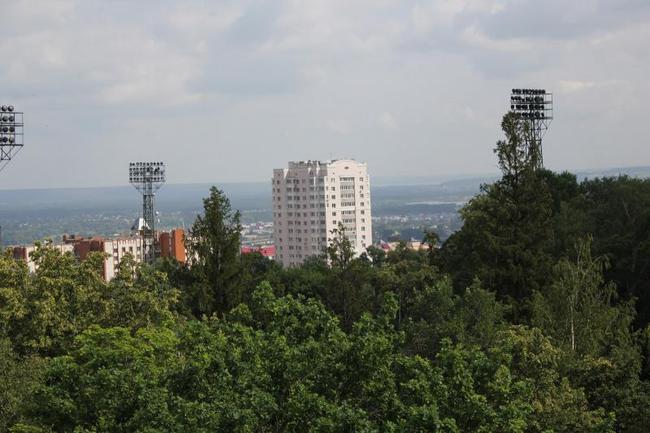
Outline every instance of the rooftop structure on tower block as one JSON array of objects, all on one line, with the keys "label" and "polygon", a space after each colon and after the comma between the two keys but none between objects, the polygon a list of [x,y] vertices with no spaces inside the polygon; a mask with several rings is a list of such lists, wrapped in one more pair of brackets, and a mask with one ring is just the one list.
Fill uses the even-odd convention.
[{"label": "rooftop structure on tower block", "polygon": [[309,161],[289,162],[288,168],[274,170],[272,179],[274,232],[273,238],[277,249],[275,258],[285,266],[293,266],[301,264],[307,257],[323,254],[331,240],[332,231],[338,227],[339,223],[343,224],[346,236],[350,241],[357,255],[363,253],[372,242],[370,187],[366,164],[351,160],[336,160],[332,161]]}]

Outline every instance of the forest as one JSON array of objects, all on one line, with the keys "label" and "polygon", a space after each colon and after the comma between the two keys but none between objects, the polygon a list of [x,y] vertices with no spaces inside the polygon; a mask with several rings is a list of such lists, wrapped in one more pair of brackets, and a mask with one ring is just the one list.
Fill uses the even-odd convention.
[{"label": "forest", "polygon": [[502,178],[486,186],[461,210],[463,226],[442,244],[433,230],[424,234],[429,250],[412,252],[403,245],[388,253],[373,247],[356,257],[342,228],[332,231],[327,251],[295,268],[286,268],[257,254],[240,255],[240,216],[220,189],[212,187],[186,241],[190,263],[162,260],[150,267],[125,258],[116,278],[106,283],[102,277],[103,257],[98,253],[81,262],[70,254],[61,254],[43,240],[33,257],[39,268],[31,275],[25,263],[6,255],[0,257],[0,432],[26,433],[65,432],[469,432],[599,432],[647,432],[650,421],[650,180],[619,176],[578,181],[573,174],[550,172],[541,165],[541,149],[524,123],[508,113],[502,123],[504,137],[494,147]]}]

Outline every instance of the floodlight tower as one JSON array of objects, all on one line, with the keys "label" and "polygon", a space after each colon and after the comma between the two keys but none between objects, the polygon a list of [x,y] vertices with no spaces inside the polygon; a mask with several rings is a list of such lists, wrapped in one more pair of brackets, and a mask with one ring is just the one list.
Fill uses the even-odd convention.
[{"label": "floodlight tower", "polygon": [[13,105],[2,105],[0,108],[0,171],[5,167],[22,148],[24,144],[23,141],[24,136],[23,129],[23,113],[15,111]]},{"label": "floodlight tower", "polygon": [[542,139],[550,125],[553,118],[553,94],[543,89],[512,89],[510,100],[510,110],[517,115],[521,122],[529,126],[532,142],[528,145],[538,147],[539,151],[539,167],[543,167]]},{"label": "floodlight tower", "polygon": [[143,241],[142,254],[142,260],[150,264],[155,258],[156,253],[155,236],[155,223],[154,200],[155,193],[165,182],[165,167],[163,162],[133,162],[129,164],[129,182],[143,195],[143,209],[142,216],[144,223],[141,227]]},{"label": "floodlight tower", "polygon": [[[2,171],[6,166],[22,148],[24,144],[23,140],[24,136],[23,129],[23,112],[16,112],[13,105],[0,105],[0,171]],[[0,252],[3,251],[1,226],[0,229]]]}]

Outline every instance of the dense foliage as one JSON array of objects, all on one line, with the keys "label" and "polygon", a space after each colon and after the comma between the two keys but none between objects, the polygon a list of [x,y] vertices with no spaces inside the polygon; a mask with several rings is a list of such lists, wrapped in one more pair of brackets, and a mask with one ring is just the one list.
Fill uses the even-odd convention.
[{"label": "dense foliage", "polygon": [[240,218],[223,193],[213,187],[188,239],[189,264],[163,260],[152,267],[123,259],[117,277],[107,284],[102,278],[102,256],[93,255],[83,263],[43,242],[34,254],[37,270],[32,276],[24,262],[0,256],[0,432],[545,432],[645,432],[650,422],[650,331],[647,326],[650,297],[650,181],[625,178],[577,181],[570,173],[557,174],[540,168],[539,155],[525,128],[506,115],[503,124],[506,137],[495,149],[504,177],[481,191],[463,210],[464,226],[439,248],[436,232],[423,234],[428,250],[414,252],[403,245],[388,253],[376,247],[356,258],[341,229],[333,230],[329,250],[290,270],[257,254],[239,255]]}]

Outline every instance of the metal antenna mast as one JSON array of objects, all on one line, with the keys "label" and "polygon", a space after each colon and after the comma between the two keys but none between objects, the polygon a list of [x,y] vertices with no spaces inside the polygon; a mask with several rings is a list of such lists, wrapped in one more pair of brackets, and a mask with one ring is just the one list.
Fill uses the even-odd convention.
[{"label": "metal antenna mast", "polygon": [[542,139],[548,129],[553,118],[553,95],[544,89],[512,89],[510,100],[510,110],[519,116],[520,121],[526,123],[530,129],[531,137],[533,142],[528,144],[535,146],[539,149],[539,167],[543,167]]},{"label": "metal antenna mast", "polygon": [[140,228],[143,240],[142,257],[143,262],[150,263],[154,261],[156,254],[154,197],[156,192],[165,182],[165,167],[163,162],[133,162],[129,164],[129,182],[143,195],[143,209],[142,213],[143,223]]}]

